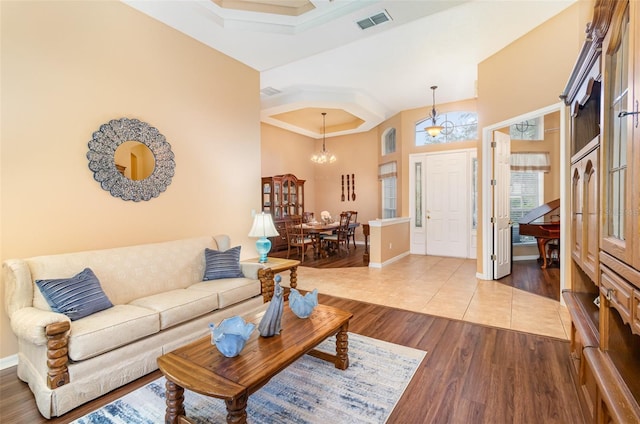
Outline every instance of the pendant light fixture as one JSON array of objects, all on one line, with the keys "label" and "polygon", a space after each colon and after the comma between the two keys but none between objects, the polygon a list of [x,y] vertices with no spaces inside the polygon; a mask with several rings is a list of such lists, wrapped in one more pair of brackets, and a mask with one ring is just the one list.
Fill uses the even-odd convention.
[{"label": "pendant light fixture", "polygon": [[322,150],[319,154],[315,154],[311,157],[311,161],[318,164],[333,163],[336,161],[336,156],[330,153],[326,149],[326,112],[322,112],[323,120],[323,137]]},{"label": "pendant light fixture", "polygon": [[431,115],[430,117],[432,122],[432,126],[425,127],[425,131],[432,137],[438,136],[443,131],[444,127],[440,125],[437,125],[436,120],[437,116],[435,106],[435,90],[439,87],[435,86],[430,86],[433,93],[433,99]]}]

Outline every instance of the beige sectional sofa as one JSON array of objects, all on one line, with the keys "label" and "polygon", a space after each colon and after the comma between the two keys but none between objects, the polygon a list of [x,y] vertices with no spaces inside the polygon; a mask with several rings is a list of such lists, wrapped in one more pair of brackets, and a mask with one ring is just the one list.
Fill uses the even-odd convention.
[{"label": "beige sectional sofa", "polygon": [[[157,369],[156,358],[190,341],[208,334],[208,323],[216,322],[228,316],[248,314],[262,305],[261,284],[257,277],[260,264],[240,263],[243,277],[202,281],[207,265],[204,252],[206,248],[224,252],[230,248],[229,236],[221,235],[110,249],[45,256],[4,262],[5,306],[11,321],[11,326],[19,341],[18,377],[29,384],[41,414],[46,417],[59,416],[84,403]],[[67,315],[53,311],[36,284],[36,280],[70,278],[86,268],[90,268],[97,278],[112,307],[72,321]]]}]

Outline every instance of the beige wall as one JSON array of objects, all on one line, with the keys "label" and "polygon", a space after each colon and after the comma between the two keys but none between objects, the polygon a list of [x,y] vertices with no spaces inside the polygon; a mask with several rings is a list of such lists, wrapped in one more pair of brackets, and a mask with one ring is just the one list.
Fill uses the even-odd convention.
[{"label": "beige wall", "polygon": [[[305,180],[305,211],[315,211],[315,169],[309,158],[313,155],[314,142],[312,138],[285,130],[268,124],[261,124],[262,174],[263,177],[285,174],[294,174],[297,178]],[[256,185],[260,185],[260,181],[256,181]]]},{"label": "beige wall", "polygon": [[[380,216],[378,190],[379,183],[377,177],[377,160],[380,144],[376,129],[367,132],[345,136],[330,137],[326,139],[326,148],[337,156],[337,160],[334,164],[326,165],[312,165],[315,170],[315,211],[317,215],[323,210],[328,210],[334,217],[344,210],[353,210],[358,211],[358,222],[365,223]],[[355,174],[356,184],[356,200],[341,201],[341,175]],[[322,147],[322,140],[316,140],[314,150],[319,152]],[[362,229],[356,231],[356,240],[363,240]],[[346,193],[346,180],[345,182],[345,197]]]},{"label": "beige wall", "polygon": [[[589,20],[592,7],[591,1],[580,1],[479,64],[478,69],[478,97],[479,129],[558,103],[559,97],[565,86],[584,40],[584,27]],[[480,190],[479,195],[479,216],[478,241],[482,240],[484,231],[482,224],[484,218],[482,213],[483,203],[486,199]],[[484,273],[482,243],[478,242],[478,272]],[[481,144],[478,148],[478,160],[481,164],[483,160]],[[479,167],[478,179],[482,182],[482,167]]]},{"label": "beige wall", "polygon": [[[262,175],[267,176],[291,173],[305,180],[305,211],[314,212],[317,218],[322,210],[327,210],[336,218],[342,210],[358,210],[358,221],[362,223],[379,217],[379,205],[377,171],[377,156],[380,149],[376,130],[346,136],[326,137],[326,148],[338,158],[334,164],[316,165],[309,160],[312,154],[322,149],[322,138],[318,140],[277,128],[263,123],[261,128],[262,140]],[[341,175],[355,174],[356,182],[356,200],[341,201]],[[357,230],[356,240],[363,240],[362,230]],[[347,188],[345,179],[345,197]]]},{"label": "beige wall", "polygon": [[[243,256],[255,256],[253,241],[246,236],[251,225],[250,210],[259,208],[260,154],[259,73],[197,42],[117,1],[89,2],[52,2],[1,2],[1,86],[2,90],[0,255],[2,259],[151,242],[205,234],[229,233],[233,243],[243,245]],[[129,202],[113,197],[99,187],[87,165],[87,142],[102,123],[121,117],[138,118],[158,128],[171,144],[176,160],[175,177],[166,192],[148,202]],[[17,345],[3,309],[0,313],[0,359],[16,353]]]}]

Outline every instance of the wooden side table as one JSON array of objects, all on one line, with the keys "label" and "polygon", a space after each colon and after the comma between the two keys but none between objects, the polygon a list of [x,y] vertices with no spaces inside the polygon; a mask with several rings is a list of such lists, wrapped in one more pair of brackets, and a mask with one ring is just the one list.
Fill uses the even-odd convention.
[{"label": "wooden side table", "polygon": [[[301,261],[289,259],[268,257],[266,263],[260,264],[264,267],[258,271],[258,277],[261,283],[261,287],[263,298],[265,303],[271,300],[273,296],[275,287],[274,276],[279,273],[290,270],[290,288],[297,288],[297,268]],[[254,263],[259,263],[259,258],[252,258],[241,262]],[[284,287],[284,298],[288,299],[289,290]]]}]

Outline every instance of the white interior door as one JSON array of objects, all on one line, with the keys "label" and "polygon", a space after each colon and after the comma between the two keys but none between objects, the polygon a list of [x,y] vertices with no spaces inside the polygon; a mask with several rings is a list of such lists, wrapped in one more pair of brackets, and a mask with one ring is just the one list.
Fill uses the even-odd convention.
[{"label": "white interior door", "polygon": [[467,152],[454,152],[450,153],[432,154],[426,157],[425,211],[426,235],[427,242],[426,251],[428,255],[463,257],[468,257],[469,249],[469,213],[470,215],[468,178],[469,166]]},{"label": "white interior door", "polygon": [[493,278],[498,279],[510,274],[511,272],[511,231],[510,208],[510,142],[511,140],[509,135],[498,131],[494,131],[493,158],[493,198],[494,202],[493,215],[493,253],[494,251],[493,263],[494,267]]}]

